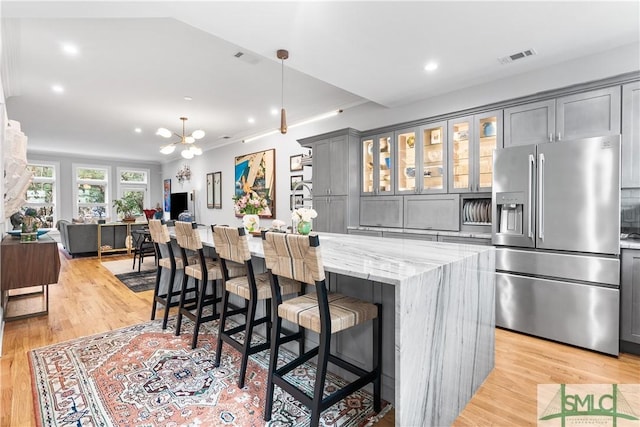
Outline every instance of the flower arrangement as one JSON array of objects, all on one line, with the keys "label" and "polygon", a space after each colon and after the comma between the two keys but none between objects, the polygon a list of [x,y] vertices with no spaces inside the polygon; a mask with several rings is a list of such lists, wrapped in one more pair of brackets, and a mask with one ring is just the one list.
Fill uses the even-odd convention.
[{"label": "flower arrangement", "polygon": [[29,207],[25,209],[22,225],[21,228],[23,233],[31,233],[36,232],[39,226],[39,222],[37,218],[37,211],[33,208]]},{"label": "flower arrangement", "polygon": [[251,191],[246,193],[241,196],[236,196],[232,199],[234,199],[234,210],[236,214],[244,215],[247,214],[260,214],[264,209],[268,207],[268,203],[267,200],[261,197],[255,192]]},{"label": "flower arrangement", "polygon": [[294,210],[292,214],[292,220],[296,221],[309,222],[313,219],[317,217],[317,212],[312,208],[306,208],[302,207]]}]

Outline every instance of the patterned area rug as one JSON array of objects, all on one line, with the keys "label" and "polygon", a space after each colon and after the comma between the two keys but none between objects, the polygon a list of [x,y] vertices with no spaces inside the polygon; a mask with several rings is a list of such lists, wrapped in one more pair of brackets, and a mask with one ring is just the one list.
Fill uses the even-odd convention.
[{"label": "patterned area rug", "polygon": [[[178,426],[309,426],[309,412],[289,395],[276,386],[273,416],[270,423],[265,423],[262,418],[268,366],[268,350],[251,356],[249,361],[245,386],[242,390],[237,387],[240,354],[229,346],[224,346],[220,368],[213,367],[217,322],[206,323],[201,329],[198,348],[190,350],[193,323],[185,319],[181,336],[174,336],[175,317],[164,332],[161,328],[161,321],[153,321],[29,351],[36,418],[38,426]],[[361,427],[375,424],[392,407],[384,401],[382,413],[374,415],[372,396],[367,392],[359,391],[322,412],[321,426]],[[315,368],[311,364],[294,371],[295,380],[311,391]],[[328,376],[325,392],[327,393],[344,382],[340,377]],[[292,354],[282,350],[280,364],[292,359]]]},{"label": "patterned area rug", "polygon": [[133,272],[126,273],[120,274],[116,274],[115,277],[119,279],[123,283],[130,289],[134,292],[140,292],[154,289],[155,285],[156,275],[156,270],[147,270],[149,271]]}]

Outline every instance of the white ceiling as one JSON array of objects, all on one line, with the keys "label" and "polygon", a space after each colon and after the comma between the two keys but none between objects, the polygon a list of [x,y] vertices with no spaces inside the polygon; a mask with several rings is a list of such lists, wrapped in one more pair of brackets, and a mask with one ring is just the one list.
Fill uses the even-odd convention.
[{"label": "white ceiling", "polygon": [[[9,119],[19,120],[29,139],[29,149],[157,161],[168,160],[157,149],[168,141],[154,134],[158,126],[181,132],[180,116],[188,116],[187,132],[200,128],[208,134],[198,143],[206,150],[279,127],[279,118],[269,111],[280,108],[281,66],[275,50],[287,48],[291,57],[285,61],[285,104],[289,124],[338,108],[352,108],[369,101],[391,109],[465,87],[478,85],[621,46],[640,42],[640,1],[572,2],[461,2],[333,1],[329,2],[109,1],[3,1],[1,5],[3,54],[2,75]],[[503,66],[496,59],[532,47],[538,55]],[[67,41],[76,44],[81,52],[75,58],[62,54],[61,45]],[[440,64],[436,72],[426,73],[422,67],[432,59]],[[52,93],[51,84],[64,85],[64,94]],[[241,60],[233,56],[239,51],[246,53]]]}]

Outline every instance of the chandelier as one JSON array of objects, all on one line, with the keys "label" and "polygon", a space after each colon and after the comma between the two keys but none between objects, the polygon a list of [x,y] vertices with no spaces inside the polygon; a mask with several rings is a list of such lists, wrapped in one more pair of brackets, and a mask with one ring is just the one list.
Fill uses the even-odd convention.
[{"label": "chandelier", "polygon": [[165,138],[169,138],[176,135],[180,140],[161,147],[160,152],[167,155],[172,153],[175,151],[177,144],[182,144],[183,148],[181,152],[182,157],[186,159],[190,159],[197,155],[202,155],[202,149],[195,144],[195,141],[204,137],[206,133],[202,130],[195,130],[190,135],[186,135],[185,130],[185,123],[188,118],[186,117],[179,117],[182,122],[182,136],[165,128],[159,128],[155,134]]}]

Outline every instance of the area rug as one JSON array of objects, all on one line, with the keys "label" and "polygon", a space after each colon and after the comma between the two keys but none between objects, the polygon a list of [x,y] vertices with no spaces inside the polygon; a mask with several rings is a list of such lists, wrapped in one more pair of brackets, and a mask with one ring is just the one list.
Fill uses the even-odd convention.
[{"label": "area rug", "polygon": [[[220,367],[213,367],[217,322],[206,323],[201,330],[196,350],[190,348],[193,323],[185,318],[181,336],[174,336],[175,319],[171,319],[169,326],[164,332],[161,328],[161,320],[149,322],[49,346],[29,352],[37,426],[146,426],[309,426],[309,411],[276,386],[272,421],[265,423],[262,419],[268,367],[268,350],[251,356],[247,367],[246,386],[242,389],[236,387],[241,354],[225,344]],[[321,426],[363,427],[375,424],[392,406],[384,402],[381,414],[374,415],[372,396],[364,391],[359,391],[322,412]],[[295,380],[311,393],[314,366],[310,364],[294,371]],[[345,382],[332,374],[327,380],[325,394]],[[279,365],[291,360],[293,354],[282,350]]]},{"label": "area rug", "polygon": [[[138,272],[138,264],[136,258],[135,269],[133,266],[133,258],[122,259],[118,260],[106,260],[103,258],[101,265],[110,271],[113,275],[132,272]],[[156,268],[155,261],[153,257],[145,257],[141,266],[140,271],[151,270],[155,270]]]},{"label": "area rug", "polygon": [[134,292],[140,292],[154,289],[155,285],[156,277],[156,271],[152,270],[145,270],[147,271],[136,272],[138,271],[120,274],[116,274],[115,277],[117,278],[130,289]]}]

